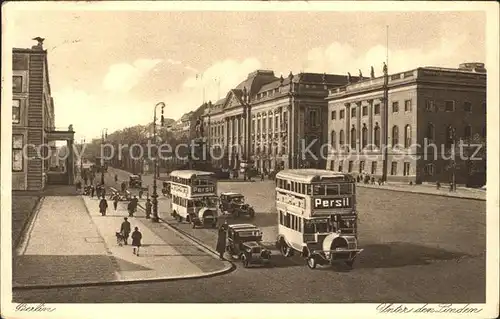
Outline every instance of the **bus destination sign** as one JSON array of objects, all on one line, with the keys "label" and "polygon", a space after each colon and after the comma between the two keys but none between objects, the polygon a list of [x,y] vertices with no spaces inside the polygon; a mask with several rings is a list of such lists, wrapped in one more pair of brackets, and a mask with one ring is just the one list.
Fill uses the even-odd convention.
[{"label": "bus destination sign", "polygon": [[215,193],[215,187],[213,186],[195,186],[192,191],[193,191],[194,194],[214,193]]},{"label": "bus destination sign", "polygon": [[350,198],[348,197],[344,197],[346,198],[335,198],[331,199],[327,198],[315,198],[314,201],[314,206],[313,204],[314,209],[329,209],[348,208],[352,208],[352,202]]}]

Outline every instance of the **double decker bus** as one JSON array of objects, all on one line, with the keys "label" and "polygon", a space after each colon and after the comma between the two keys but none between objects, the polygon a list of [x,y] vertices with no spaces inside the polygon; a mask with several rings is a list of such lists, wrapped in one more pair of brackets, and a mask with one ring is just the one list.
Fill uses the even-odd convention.
[{"label": "double decker bus", "polygon": [[185,221],[192,224],[194,229],[197,226],[210,226],[215,228],[217,226],[218,210],[217,181],[214,173],[201,171],[189,170],[177,170],[171,172],[169,177],[171,201],[171,215],[180,222]]},{"label": "double decker bus", "polygon": [[302,257],[306,258],[309,268],[314,269],[318,264],[325,265],[338,261],[345,262],[349,267],[353,266],[356,257],[363,249],[358,249],[357,234],[356,187],[354,178],[350,175],[331,171],[314,169],[293,169],[279,172],[276,176],[276,207],[278,215],[278,234],[276,246],[285,257],[290,257],[296,252],[300,253]]}]

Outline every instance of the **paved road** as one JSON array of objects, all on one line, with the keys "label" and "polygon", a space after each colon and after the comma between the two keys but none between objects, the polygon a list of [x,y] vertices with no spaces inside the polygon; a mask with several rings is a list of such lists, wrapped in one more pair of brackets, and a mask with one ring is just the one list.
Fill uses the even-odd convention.
[{"label": "paved road", "polygon": [[[390,300],[394,302],[427,302],[482,303],[485,299],[485,202],[403,193],[373,189],[359,189],[358,208],[360,215],[360,245],[365,249],[352,271],[339,268],[308,269],[300,258],[285,259],[278,255],[274,259],[274,268],[248,269],[240,267],[232,273],[219,277],[181,282],[131,285],[124,289],[120,287],[82,288],[59,290],[14,292],[15,301],[77,302],[318,302],[378,302]],[[273,210],[273,185],[268,182],[240,183],[220,183],[219,190],[239,191],[245,194],[249,203],[255,206],[257,214],[253,222],[264,229],[266,242],[273,239],[276,220]],[[193,231],[189,225],[181,225],[182,229],[213,246],[216,238],[213,230],[197,229]],[[162,198],[160,206],[168,205]],[[160,211],[163,216],[169,215],[164,211]],[[146,184],[150,177],[145,176]]]}]

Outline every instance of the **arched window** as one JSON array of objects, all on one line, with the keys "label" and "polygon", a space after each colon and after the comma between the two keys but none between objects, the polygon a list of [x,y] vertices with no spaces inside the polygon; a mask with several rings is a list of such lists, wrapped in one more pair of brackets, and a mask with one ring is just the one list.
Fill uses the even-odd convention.
[{"label": "arched window", "polygon": [[431,123],[430,122],[427,126],[426,137],[429,141],[433,141],[435,136],[435,128],[433,124]]},{"label": "arched window", "polygon": [[397,126],[393,126],[392,131],[392,146],[394,147],[399,144],[399,130]]},{"label": "arched window", "polygon": [[351,149],[356,149],[356,129],[353,127],[350,132]]},{"label": "arched window", "polygon": [[361,147],[363,149],[367,146],[368,142],[368,131],[366,125],[363,125],[362,132],[362,136],[361,140],[362,144]]},{"label": "arched window", "polygon": [[342,146],[345,144],[345,138],[344,131],[342,130],[340,130],[339,135],[339,145]]},{"label": "arched window", "polygon": [[466,125],[468,126],[465,126],[464,131],[464,140],[469,140],[472,136],[472,130],[470,125]]},{"label": "arched window", "polygon": [[334,149],[338,148],[335,146],[337,145],[336,142],[336,134],[335,130],[332,130],[331,135],[331,139],[330,143],[333,149]]},{"label": "arched window", "polygon": [[405,148],[409,148],[412,142],[410,141],[412,140],[411,135],[411,127],[410,125],[406,125],[405,128]]},{"label": "arched window", "polygon": [[374,129],[374,143],[377,148],[380,148],[380,128],[377,123]]}]

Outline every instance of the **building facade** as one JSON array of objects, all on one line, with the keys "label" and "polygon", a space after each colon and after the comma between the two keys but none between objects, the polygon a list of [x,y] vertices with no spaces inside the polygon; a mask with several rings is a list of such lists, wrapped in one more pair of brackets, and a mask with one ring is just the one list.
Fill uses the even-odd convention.
[{"label": "building facade", "polygon": [[457,69],[425,67],[390,75],[386,71],[384,76],[365,80],[330,90],[328,97],[328,135],[330,147],[326,168],[331,170],[361,174],[367,174],[376,178],[417,183],[426,182],[449,182],[454,174],[455,183],[467,183],[468,175],[467,162],[455,165],[449,157],[452,145],[470,141],[474,137],[486,138],[486,71],[483,64],[473,63],[460,65]]},{"label": "building facade", "polygon": [[217,166],[238,168],[242,162],[252,163],[258,168],[270,170],[278,168],[319,167],[323,165],[320,146],[328,141],[324,128],[327,124],[326,116],[328,107],[326,99],[328,90],[345,85],[350,78],[346,76],[328,74],[302,73],[295,75],[291,73],[285,78],[275,76],[272,70],[258,70],[249,74],[247,79],[228,92],[226,97],[208,106],[203,119],[208,129],[207,137],[211,148],[218,148],[224,156],[214,160]]},{"label": "building facade", "polygon": [[54,152],[56,148],[55,141],[60,140],[66,140],[71,153],[67,158],[70,162],[66,164],[67,170],[63,182],[72,184],[74,177],[73,152],[72,148],[74,132],[71,128],[59,131],[55,129],[54,101],[51,94],[47,58],[47,51],[43,49],[42,40],[30,49],[13,48],[13,90],[12,123],[13,130],[12,139],[12,190],[40,190],[44,188],[49,179],[51,163],[57,163]]}]

